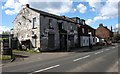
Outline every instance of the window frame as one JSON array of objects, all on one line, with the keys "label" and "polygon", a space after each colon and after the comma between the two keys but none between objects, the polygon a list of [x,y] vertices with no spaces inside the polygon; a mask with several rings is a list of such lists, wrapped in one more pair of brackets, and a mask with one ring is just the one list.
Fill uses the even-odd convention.
[{"label": "window frame", "polygon": [[32,29],[36,29],[37,28],[36,25],[36,21],[37,23],[36,17],[33,18]]}]

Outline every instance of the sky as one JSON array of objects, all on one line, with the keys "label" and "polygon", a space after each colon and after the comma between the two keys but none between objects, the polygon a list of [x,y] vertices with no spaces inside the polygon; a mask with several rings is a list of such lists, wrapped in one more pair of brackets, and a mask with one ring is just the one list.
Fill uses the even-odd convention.
[{"label": "sky", "polygon": [[9,31],[12,27],[13,29],[13,23],[12,23],[15,18],[21,9],[22,7],[22,5],[29,4],[30,4],[30,7],[50,13],[55,14],[60,16],[64,16],[63,15],[67,17],[78,17],[82,19],[84,19],[86,20],[86,24],[87,24],[96,29],[97,28],[98,28],[100,23],[102,23],[109,28],[112,26],[114,28],[118,28],[120,26],[118,22],[118,3],[120,0],[114,0],[114,3],[113,0],[64,0],[66,1],[60,0],[2,0],[4,1],[0,2],[0,12],[1,12],[0,16],[1,20],[0,21],[1,21],[0,26],[0,34],[3,31]]}]

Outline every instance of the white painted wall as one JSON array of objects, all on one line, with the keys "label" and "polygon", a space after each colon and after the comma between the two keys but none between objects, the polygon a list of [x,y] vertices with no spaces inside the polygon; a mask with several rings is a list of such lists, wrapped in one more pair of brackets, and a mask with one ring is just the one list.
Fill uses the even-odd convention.
[{"label": "white painted wall", "polygon": [[[82,46],[89,46],[89,36],[82,36],[80,37],[81,39],[81,43],[80,41],[81,45]],[[90,40],[90,41],[92,44],[93,45],[97,44],[96,43],[96,38],[95,37],[91,37]],[[93,39],[94,39],[94,40],[93,41]]]},{"label": "white painted wall", "polygon": [[89,46],[89,37],[87,36],[83,36],[79,37],[81,38],[81,46]]}]

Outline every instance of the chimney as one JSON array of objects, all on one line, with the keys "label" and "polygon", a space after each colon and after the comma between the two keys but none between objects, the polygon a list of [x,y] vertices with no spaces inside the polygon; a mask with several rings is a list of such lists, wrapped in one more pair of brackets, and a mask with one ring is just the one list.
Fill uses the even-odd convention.
[{"label": "chimney", "polygon": [[99,26],[102,27],[103,27],[103,23],[100,23]]},{"label": "chimney", "polygon": [[29,4],[26,4],[21,7],[23,8],[29,8]]},{"label": "chimney", "polygon": [[111,27],[111,32],[112,30],[112,25]]}]

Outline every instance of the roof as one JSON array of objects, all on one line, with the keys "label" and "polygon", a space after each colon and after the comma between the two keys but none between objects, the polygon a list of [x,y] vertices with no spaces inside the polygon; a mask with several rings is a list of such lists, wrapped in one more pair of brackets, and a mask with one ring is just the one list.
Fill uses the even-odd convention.
[{"label": "roof", "polygon": [[103,26],[104,28],[108,30],[108,31],[112,33],[112,31],[105,26]]},{"label": "roof", "polygon": [[51,17],[58,19],[63,20],[74,23],[76,23],[76,22],[66,17],[56,15],[49,13],[36,9],[29,7],[30,9],[43,15]]}]

